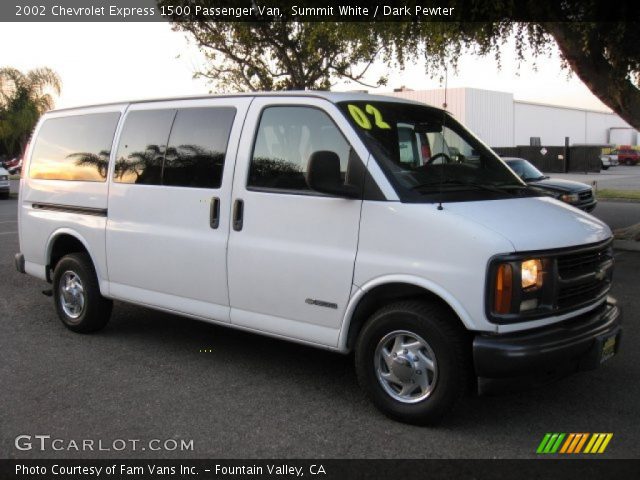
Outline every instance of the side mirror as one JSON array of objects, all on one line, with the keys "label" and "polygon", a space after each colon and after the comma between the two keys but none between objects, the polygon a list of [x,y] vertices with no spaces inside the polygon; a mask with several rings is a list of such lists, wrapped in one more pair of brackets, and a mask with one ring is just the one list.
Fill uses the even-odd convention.
[{"label": "side mirror", "polygon": [[322,193],[348,198],[360,198],[360,192],[358,188],[352,185],[348,185],[343,182],[340,172],[340,160],[337,154],[331,151],[315,151],[309,158],[307,166],[306,180],[309,187],[313,190]]}]

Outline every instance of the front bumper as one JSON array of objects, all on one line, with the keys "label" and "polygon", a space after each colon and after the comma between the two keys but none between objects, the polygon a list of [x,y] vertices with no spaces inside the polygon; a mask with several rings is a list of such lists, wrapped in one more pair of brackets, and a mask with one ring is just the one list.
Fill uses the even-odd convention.
[{"label": "front bumper", "polygon": [[597,205],[597,201],[594,196],[594,198],[593,199],[586,203],[581,203],[571,204],[571,205],[584,211],[589,212],[593,211]]},{"label": "front bumper", "polygon": [[479,377],[494,378],[520,377],[530,375],[555,373],[560,370],[568,372],[595,369],[606,359],[603,355],[603,348],[610,348],[613,343],[611,339],[615,338],[613,354],[617,353],[620,344],[622,313],[613,297],[608,297],[606,303],[597,309],[562,323],[527,331],[498,335],[478,334],[473,341],[473,355],[476,373]]}]

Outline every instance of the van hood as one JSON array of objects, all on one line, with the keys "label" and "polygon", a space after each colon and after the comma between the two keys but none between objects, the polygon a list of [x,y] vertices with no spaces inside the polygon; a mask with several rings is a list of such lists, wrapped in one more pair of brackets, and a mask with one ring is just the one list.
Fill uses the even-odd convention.
[{"label": "van hood", "polygon": [[590,215],[569,205],[549,197],[531,197],[489,201],[444,203],[444,210],[448,212],[479,224],[499,234],[511,242],[515,251],[525,251],[560,248],[595,243],[611,238],[611,230],[605,223]]}]

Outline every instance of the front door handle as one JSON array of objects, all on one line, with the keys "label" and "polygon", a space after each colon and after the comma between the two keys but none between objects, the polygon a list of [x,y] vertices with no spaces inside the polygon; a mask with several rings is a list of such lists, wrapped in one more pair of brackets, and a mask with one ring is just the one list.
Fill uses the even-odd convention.
[{"label": "front door handle", "polygon": [[213,229],[217,229],[219,225],[220,211],[220,199],[217,197],[212,197],[210,205],[210,227]]},{"label": "front door handle", "polygon": [[233,218],[232,220],[233,224],[233,228],[236,232],[242,230],[243,226],[243,219],[244,203],[242,199],[236,199],[234,203],[233,212]]}]

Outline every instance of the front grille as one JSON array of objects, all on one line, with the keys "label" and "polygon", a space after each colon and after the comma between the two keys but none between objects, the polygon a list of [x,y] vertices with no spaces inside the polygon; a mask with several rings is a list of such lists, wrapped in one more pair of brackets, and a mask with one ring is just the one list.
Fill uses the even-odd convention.
[{"label": "front grille", "polygon": [[582,304],[587,303],[591,300],[598,299],[609,291],[609,282],[605,281],[599,281],[595,280],[576,285],[561,288],[558,297],[557,302],[558,308],[563,309],[568,308]]},{"label": "front grille", "polygon": [[570,278],[588,272],[594,272],[598,266],[608,261],[613,259],[613,253],[610,244],[602,246],[576,253],[570,253],[562,255],[557,258],[559,276],[562,278]]},{"label": "front grille", "polygon": [[575,253],[568,253],[557,257],[558,284],[557,307],[564,310],[569,308],[576,307],[598,300],[608,293],[611,284],[613,261],[613,253],[609,241],[607,244],[598,246]]},{"label": "front grille", "polygon": [[580,202],[585,202],[590,201],[593,197],[592,191],[591,190],[588,190],[580,192],[578,194]]}]

